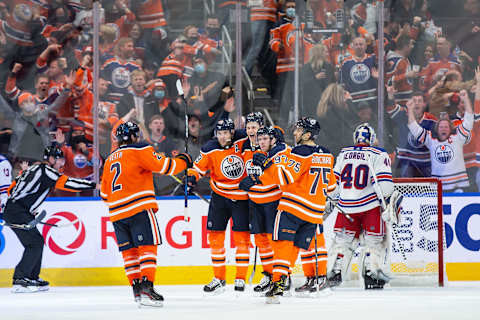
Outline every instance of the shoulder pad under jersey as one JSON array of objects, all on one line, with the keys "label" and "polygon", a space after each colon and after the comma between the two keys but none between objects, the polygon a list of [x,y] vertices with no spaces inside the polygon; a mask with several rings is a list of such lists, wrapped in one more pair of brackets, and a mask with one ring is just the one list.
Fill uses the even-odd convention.
[{"label": "shoulder pad under jersey", "polygon": [[239,130],[235,130],[234,133],[233,141],[234,141],[245,138],[246,136],[247,138],[246,130],[244,129],[237,129]]},{"label": "shoulder pad under jersey", "polygon": [[218,149],[222,149],[222,148],[218,142],[219,141],[215,138],[214,138],[205,143],[201,148],[201,152],[203,153],[207,153],[213,150]]},{"label": "shoulder pad under jersey", "polygon": [[280,143],[276,145],[268,152],[268,158],[271,158],[278,153],[286,150],[287,148],[286,144],[282,143]]}]

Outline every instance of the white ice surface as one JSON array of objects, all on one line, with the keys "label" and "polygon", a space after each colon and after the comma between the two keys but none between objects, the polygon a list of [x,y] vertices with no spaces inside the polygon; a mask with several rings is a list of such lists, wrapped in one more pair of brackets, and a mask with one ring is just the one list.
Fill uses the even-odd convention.
[{"label": "white ice surface", "polygon": [[23,294],[11,294],[9,288],[0,288],[0,320],[22,319],[31,320],[79,319],[84,320],[102,319],[107,320],[138,320],[142,319],[161,320],[175,319],[242,320],[260,319],[265,320],[337,320],[341,319],[356,320],[362,319],[375,320],[399,319],[403,320],[480,319],[480,288],[398,288],[367,292],[358,288],[337,289],[331,296],[316,299],[296,298],[282,298],[280,305],[266,305],[263,298],[253,296],[251,289],[238,298],[234,293],[232,286],[228,286],[227,292],[221,295],[212,297],[203,297],[200,286],[158,286],[157,289],[166,299],[164,308],[152,308],[145,307],[138,309],[134,303],[130,287],[53,287],[47,292]]}]

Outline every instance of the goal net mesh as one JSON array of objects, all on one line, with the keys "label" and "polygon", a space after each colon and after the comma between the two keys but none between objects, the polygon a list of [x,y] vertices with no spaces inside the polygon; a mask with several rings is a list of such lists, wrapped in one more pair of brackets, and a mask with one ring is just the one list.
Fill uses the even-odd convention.
[{"label": "goal net mesh", "polygon": [[[389,252],[385,257],[383,271],[392,278],[390,286],[437,286],[439,282],[439,247],[438,243],[439,225],[439,214],[438,199],[439,193],[437,181],[426,182],[414,179],[397,179],[395,183],[395,189],[403,195],[402,207],[399,224],[387,230],[387,245]],[[362,251],[361,242],[354,254],[344,285],[349,286],[363,285],[359,270],[359,263]],[[333,225],[336,218],[333,214],[324,224],[324,233],[328,247],[333,238]],[[298,277],[303,274],[301,264],[297,263],[293,271],[294,276]],[[443,248],[445,248],[445,238],[443,227],[442,230]]]}]

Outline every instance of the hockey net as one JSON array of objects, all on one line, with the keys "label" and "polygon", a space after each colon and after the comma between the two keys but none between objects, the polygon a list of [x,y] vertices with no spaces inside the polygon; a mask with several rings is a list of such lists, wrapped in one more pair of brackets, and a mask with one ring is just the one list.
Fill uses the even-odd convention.
[{"label": "hockey net", "polygon": [[[389,282],[391,286],[443,286],[444,274],[443,252],[445,247],[445,239],[442,214],[442,192],[441,183],[438,179],[422,178],[400,178],[394,180],[396,190],[400,192],[403,196],[401,215],[400,221],[398,225],[388,229],[387,236],[387,245],[389,251],[384,262],[383,271],[393,279]],[[359,263],[362,250],[361,243],[353,256],[345,284],[358,286],[357,280],[361,281],[359,270]],[[324,231],[328,248],[333,236],[333,225],[335,217],[331,216],[324,224]],[[294,271],[294,275],[302,274],[301,264],[296,264]]]}]

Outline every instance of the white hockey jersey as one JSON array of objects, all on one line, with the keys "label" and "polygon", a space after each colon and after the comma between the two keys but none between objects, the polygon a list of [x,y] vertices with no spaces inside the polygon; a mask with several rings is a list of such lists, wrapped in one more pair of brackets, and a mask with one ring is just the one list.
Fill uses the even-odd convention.
[{"label": "white hockey jersey", "polygon": [[346,213],[351,214],[359,213],[370,210],[381,205],[381,204],[374,187],[375,181],[374,174],[384,198],[389,197],[394,189],[391,167],[391,162],[389,156],[383,149],[370,146],[356,146],[343,148],[337,158],[334,169],[337,180],[339,196],[338,206],[340,210]]},{"label": "white hockey jersey", "polygon": [[0,212],[2,212],[2,210],[7,201],[8,195],[7,191],[12,181],[12,167],[10,163],[7,158],[6,158],[2,155],[0,155]]},{"label": "white hockey jersey", "polygon": [[463,146],[470,141],[474,121],[474,117],[472,113],[465,113],[463,121],[455,130],[446,141],[440,141],[432,135],[432,132],[421,127],[417,122],[413,122],[408,125],[409,129],[414,137],[421,143],[422,143],[429,149],[432,169],[432,177],[438,177],[442,182],[443,190],[453,190],[457,188],[464,188],[469,186],[469,182],[466,170],[463,150]]}]

